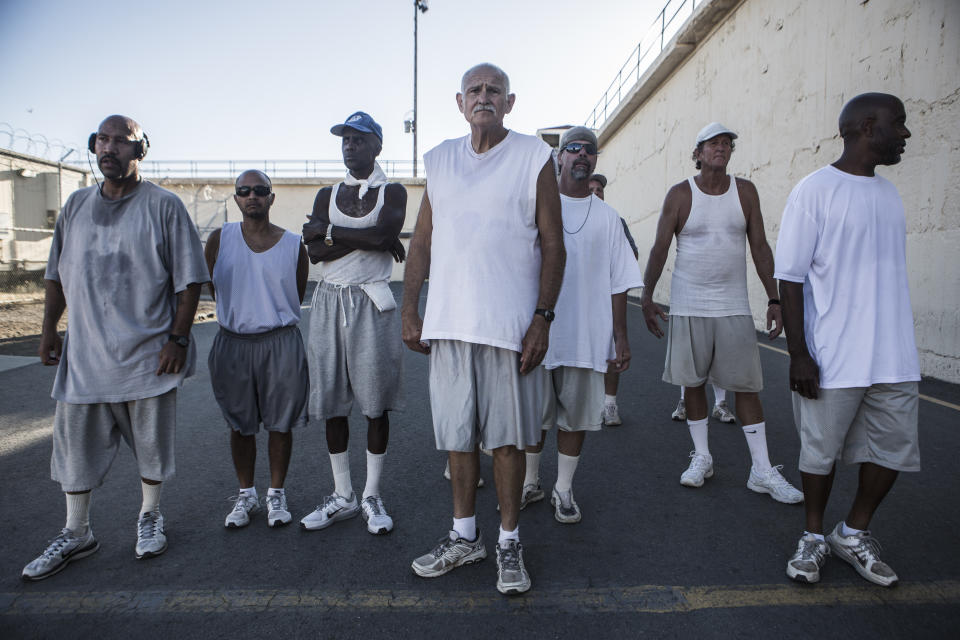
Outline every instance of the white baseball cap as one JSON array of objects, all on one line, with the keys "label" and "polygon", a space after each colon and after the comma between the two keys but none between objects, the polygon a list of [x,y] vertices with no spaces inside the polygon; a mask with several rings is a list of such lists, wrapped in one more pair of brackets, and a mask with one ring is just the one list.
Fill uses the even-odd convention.
[{"label": "white baseball cap", "polygon": [[703,142],[711,139],[719,135],[724,134],[729,135],[733,139],[738,138],[737,134],[719,122],[712,122],[704,127],[697,135],[695,146],[699,146]]}]

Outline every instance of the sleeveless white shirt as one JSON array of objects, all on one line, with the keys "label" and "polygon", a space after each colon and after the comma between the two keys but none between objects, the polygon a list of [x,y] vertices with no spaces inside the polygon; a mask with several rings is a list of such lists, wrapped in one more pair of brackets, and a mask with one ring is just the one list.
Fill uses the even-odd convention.
[{"label": "sleeveless white shirt", "polygon": [[300,247],[300,236],[285,230],[282,238],[270,249],[257,253],[250,249],[243,237],[240,222],[225,223],[221,232],[219,250],[212,277],[216,293],[216,308],[218,323],[229,331],[243,334],[260,333],[277,328],[298,324],[300,317],[300,302],[296,279]]},{"label": "sleeveless white shirt", "polygon": [[[337,285],[352,285],[389,280],[392,274],[393,258],[389,252],[357,249],[339,259],[320,263],[320,276],[323,281]],[[336,244],[336,227],[359,228],[370,228],[377,224],[384,202],[384,195],[387,185],[381,185],[378,192],[376,204],[370,212],[360,217],[354,217],[344,214],[335,203],[341,182],[332,187],[328,209],[329,222],[334,226],[333,235]]]},{"label": "sleeveless white shirt", "polygon": [[730,186],[723,195],[710,195],[701,191],[692,177],[688,179],[692,196],[690,215],[677,238],[677,249],[670,294],[670,314],[679,316],[720,317],[739,315],[751,315],[746,280],[746,221],[740,201],[735,177],[730,175]]}]

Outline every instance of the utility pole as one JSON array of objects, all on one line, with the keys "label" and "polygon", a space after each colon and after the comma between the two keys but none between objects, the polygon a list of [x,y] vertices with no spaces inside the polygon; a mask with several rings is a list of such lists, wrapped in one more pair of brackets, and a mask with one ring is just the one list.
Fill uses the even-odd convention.
[{"label": "utility pole", "polygon": [[418,133],[417,104],[418,53],[418,17],[421,12],[425,13],[428,9],[427,0],[414,0],[414,68],[413,91],[413,113],[411,127],[413,135],[413,177],[417,177],[418,171],[417,138]]}]

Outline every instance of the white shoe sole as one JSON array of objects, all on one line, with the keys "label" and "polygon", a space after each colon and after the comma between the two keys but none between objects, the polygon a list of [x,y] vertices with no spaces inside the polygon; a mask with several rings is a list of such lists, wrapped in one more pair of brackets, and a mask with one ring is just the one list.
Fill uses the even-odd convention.
[{"label": "white shoe sole", "polygon": [[281,527],[289,524],[292,520],[292,515],[288,513],[286,515],[276,516],[268,516],[268,527],[274,528]]},{"label": "white shoe sole", "polygon": [[827,541],[833,554],[851,565],[861,577],[872,583],[887,587],[894,586],[898,583],[898,577],[887,578],[873,574],[860,565],[856,558],[847,552],[843,545],[831,542],[830,537],[827,535]]},{"label": "white shoe sole", "polygon": [[798,504],[803,502],[802,494],[798,500],[790,500],[782,499],[765,487],[748,481],[747,488],[757,493],[770,495],[771,498],[778,502],[785,504]]},{"label": "white shoe sole", "polygon": [[308,524],[301,520],[300,523],[301,527],[305,530],[321,530],[326,528],[337,522],[355,517],[359,514],[361,510],[357,504],[357,507],[351,511],[343,510],[339,511],[324,522],[319,524]]},{"label": "white shoe sole", "polygon": [[705,473],[702,480],[698,483],[691,480],[686,480],[682,478],[680,481],[681,485],[694,488],[698,488],[703,486],[705,480],[712,477],[715,474],[712,468],[707,472]]},{"label": "white shoe sole", "polygon": [[376,527],[370,524],[369,521],[366,521],[366,527],[368,532],[373,535],[384,535],[390,533],[393,529],[393,525]]},{"label": "white shoe sole", "polygon": [[65,560],[55,568],[43,574],[32,576],[21,574],[22,581],[39,581],[50,577],[64,570],[72,561],[84,558],[94,553],[99,550],[100,546],[98,541],[94,540],[93,545],[75,553]]},{"label": "white shoe sole", "polygon": [[820,575],[819,570],[816,575],[811,575],[796,569],[789,564],[788,565],[786,571],[786,575],[793,580],[798,582],[810,584],[816,583],[820,581]]},{"label": "white shoe sole", "polygon": [[528,582],[517,584],[505,585],[498,582],[497,587],[499,592],[505,595],[519,595],[528,591],[531,587],[531,581],[526,581]]},{"label": "white shoe sole", "polygon": [[458,567],[477,563],[483,560],[488,556],[485,547],[483,547],[477,551],[466,556],[457,562],[442,569],[436,570],[420,568],[415,562],[410,565],[415,574],[424,578],[435,578],[446,574]]},{"label": "white shoe sole", "polygon": [[558,506],[558,502],[552,495],[550,502],[555,511],[555,518],[558,522],[566,524],[572,524],[579,523],[582,518],[582,513],[578,510],[575,516],[567,517],[563,516],[560,511]]},{"label": "white shoe sole", "polygon": [[159,549],[155,551],[150,551],[140,552],[135,550],[135,555],[136,559],[141,560],[159,556],[163,554],[167,550],[168,546],[167,542],[165,540],[163,546]]}]

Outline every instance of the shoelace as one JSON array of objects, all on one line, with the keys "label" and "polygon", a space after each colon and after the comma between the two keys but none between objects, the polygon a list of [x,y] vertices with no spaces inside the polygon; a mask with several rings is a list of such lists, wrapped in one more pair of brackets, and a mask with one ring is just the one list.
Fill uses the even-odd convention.
[{"label": "shoelace", "polygon": [[56,538],[50,541],[47,548],[42,555],[48,558],[57,554],[76,537],[72,535],[67,530],[63,530]]},{"label": "shoelace", "polygon": [[694,469],[698,471],[704,471],[709,468],[710,462],[706,456],[699,455],[695,452],[691,452],[689,457],[693,459]]},{"label": "shoelace", "polygon": [[817,540],[809,540],[805,539],[802,541],[801,556],[801,560],[815,561],[819,565],[826,554],[824,546]]},{"label": "shoelace", "polygon": [[259,504],[259,498],[254,498],[251,496],[237,495],[239,496],[232,496],[228,498],[228,501],[235,502],[234,506],[233,511],[245,511],[247,507],[246,506],[248,501],[252,501],[256,504]]},{"label": "shoelace", "polygon": [[269,495],[266,498],[267,505],[269,510],[286,510],[285,500],[285,496],[281,494],[277,494]]},{"label": "shoelace", "polygon": [[384,511],[381,499],[377,496],[371,496],[363,501],[365,505],[367,505],[369,509],[373,515],[382,515],[383,511]]},{"label": "shoelace", "polygon": [[867,535],[858,538],[858,542],[853,551],[862,562],[869,561],[878,562],[879,551],[881,550],[881,546],[878,540]]},{"label": "shoelace", "polygon": [[440,539],[436,547],[432,550],[432,554],[435,558],[439,558],[445,554],[449,548],[455,545],[457,541],[453,539],[451,539],[449,534]]},{"label": "shoelace", "polygon": [[152,538],[157,535],[159,527],[159,515],[154,512],[150,512],[141,518],[138,524],[138,537],[143,538]]},{"label": "shoelace", "polygon": [[783,464],[771,467],[772,471],[767,472],[766,478],[769,479],[772,484],[780,488],[788,488],[793,489],[792,485],[782,475],[779,471],[783,468]]},{"label": "shoelace", "polygon": [[519,571],[520,567],[519,550],[519,543],[509,544],[509,543],[504,546],[500,547],[500,559],[502,567],[507,570]]}]

